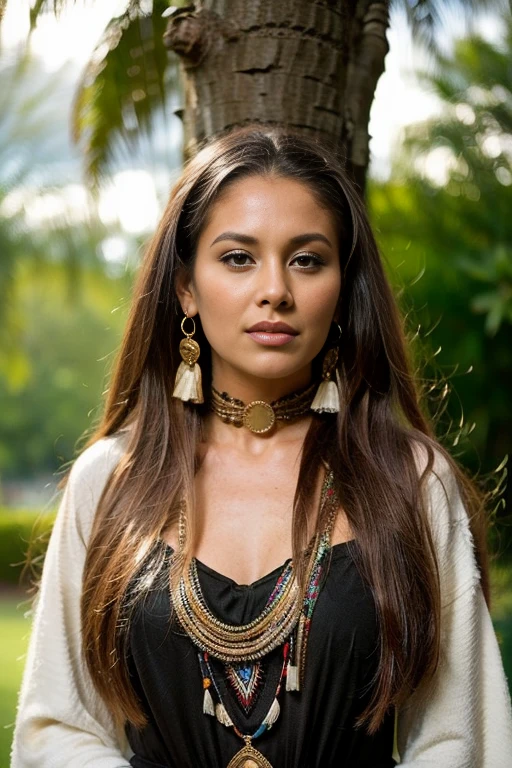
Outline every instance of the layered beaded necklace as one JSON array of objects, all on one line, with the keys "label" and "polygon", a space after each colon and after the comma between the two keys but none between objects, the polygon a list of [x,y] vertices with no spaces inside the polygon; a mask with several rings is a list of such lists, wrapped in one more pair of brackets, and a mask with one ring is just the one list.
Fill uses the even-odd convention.
[{"label": "layered beaded necklace", "polygon": [[[292,559],[286,564],[260,616],[245,625],[234,625],[225,623],[216,618],[206,604],[199,581],[197,570],[197,560],[193,557],[186,574],[176,582],[172,568],[170,581],[171,599],[179,622],[196,647],[203,683],[203,712],[217,718],[220,723],[232,729],[246,743],[228,763],[227,768],[272,768],[271,763],[250,743],[274,725],[280,713],[279,694],[285,678],[287,691],[300,691],[304,678],[307,643],[313,610],[318,597],[326,559],[331,547],[330,540],[338,505],[334,489],[332,471],[328,470],[323,483],[318,520],[326,519],[324,530],[315,533],[306,550],[305,556],[309,555],[304,592],[299,591]],[[281,672],[272,703],[263,721],[252,734],[242,733],[228,713],[215,677],[210,657],[221,661],[242,705],[249,705],[259,678],[259,660],[283,642]],[[183,551],[185,536],[184,508],[182,506],[179,528],[179,552]]]}]

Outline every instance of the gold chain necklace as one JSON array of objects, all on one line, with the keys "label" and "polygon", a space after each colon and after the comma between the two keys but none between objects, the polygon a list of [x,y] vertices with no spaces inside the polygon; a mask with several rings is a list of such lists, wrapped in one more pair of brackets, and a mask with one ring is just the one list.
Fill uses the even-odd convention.
[{"label": "gold chain necklace", "polygon": [[[293,561],[289,562],[277,583],[272,597],[260,616],[245,625],[233,625],[225,623],[216,618],[207,606],[198,579],[196,558],[192,557],[187,573],[176,582],[175,575],[172,568],[170,585],[172,602],[180,622],[194,642],[200,649],[225,662],[259,659],[279,645],[293,629],[300,618],[303,601],[295,575]],[[307,570],[307,581],[316,562],[321,541],[327,531],[330,537],[337,505],[333,503],[323,531],[315,533],[304,555],[309,556]],[[318,519],[321,519],[332,477],[330,470],[325,477],[322,489]],[[185,532],[185,509],[183,505],[180,514],[179,534],[180,552],[183,548]]]},{"label": "gold chain necklace", "polygon": [[230,423],[237,427],[244,426],[252,432],[258,434],[263,434],[270,431],[277,420],[290,420],[306,414],[309,410],[314,399],[318,383],[314,383],[305,388],[268,403],[262,400],[254,400],[247,404],[241,400],[230,396],[225,392],[220,392],[212,386],[211,409],[226,423]]},{"label": "gold chain necklace", "polygon": [[[330,547],[331,535],[338,507],[337,497],[334,491],[332,470],[327,469],[321,493],[318,522],[325,518],[322,531],[314,535],[303,556],[310,552],[304,593],[299,594],[292,560],[286,565],[264,609],[259,617],[245,625],[233,625],[222,622],[215,617],[206,604],[197,575],[197,560],[193,557],[187,573],[176,583],[172,568],[170,581],[171,601],[181,624],[197,648],[203,677],[204,699],[203,712],[215,716],[225,726],[232,727],[245,744],[229,762],[227,768],[272,768],[271,764],[252,744],[252,740],[272,726],[280,712],[278,697],[285,673],[287,690],[301,690],[304,673],[307,643],[312,611],[318,595],[318,585],[324,558]],[[244,734],[238,729],[226,710],[211,670],[208,659],[210,654],[224,662],[242,662],[258,660],[279,645],[285,638],[289,638],[284,646],[284,662],[274,700],[263,722],[253,734]],[[185,506],[181,507],[179,522],[179,553],[183,551],[186,535]],[[214,706],[209,689],[213,684],[220,701]],[[293,663],[288,651],[290,641],[294,643]]]}]

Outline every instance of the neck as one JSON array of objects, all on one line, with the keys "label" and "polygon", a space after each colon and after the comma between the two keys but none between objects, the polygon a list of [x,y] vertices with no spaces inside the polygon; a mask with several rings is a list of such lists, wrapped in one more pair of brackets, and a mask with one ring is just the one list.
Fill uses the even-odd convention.
[{"label": "neck", "polygon": [[[301,386],[297,386],[298,380],[295,376],[292,387],[290,382],[286,387],[282,381],[275,382],[270,379],[268,386],[260,387],[247,386],[247,382],[240,382],[235,394],[226,387],[221,389],[215,377],[213,386],[216,391],[212,393],[212,410],[216,413],[207,419],[206,432],[208,442],[235,445],[239,450],[255,454],[265,452],[274,445],[281,443],[302,443],[311,422],[312,415],[309,407],[313,397],[314,387],[306,380]],[[284,396],[301,392],[301,397],[289,399]],[[272,405],[267,408],[260,405],[261,401]],[[223,397],[221,393],[226,393],[227,397]]]},{"label": "neck", "polygon": [[205,445],[224,447],[234,449],[242,454],[255,456],[260,456],[285,445],[296,445],[300,450],[312,420],[312,415],[305,415],[291,422],[276,422],[275,428],[268,434],[255,435],[245,428],[236,428],[229,424],[224,423],[219,417],[211,413],[205,416],[203,438]]},{"label": "neck", "polygon": [[213,387],[220,392],[226,392],[230,397],[238,399],[247,404],[255,400],[261,400],[270,403],[292,393],[303,389],[311,383],[311,370],[308,366],[308,369],[300,372],[292,377],[288,377],[280,379],[263,379],[251,376],[243,376],[232,373],[228,375],[222,371],[213,371],[212,382]]}]

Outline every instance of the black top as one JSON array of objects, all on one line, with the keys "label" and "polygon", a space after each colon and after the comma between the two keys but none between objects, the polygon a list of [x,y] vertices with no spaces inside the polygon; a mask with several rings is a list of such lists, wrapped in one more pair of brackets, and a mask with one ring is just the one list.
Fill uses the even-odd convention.
[{"label": "black top", "polygon": [[[279,696],[280,714],[273,726],[252,742],[275,768],[392,768],[397,764],[392,760],[394,717],[391,710],[377,733],[372,738],[352,724],[371,698],[370,682],[378,662],[377,626],[374,601],[371,592],[360,576],[352,555],[353,541],[333,544],[329,571],[314,609],[307,649],[304,684],[301,691],[286,691],[284,679]],[[128,646],[128,662],[133,685],[149,718],[149,725],[139,730],[127,723],[126,730],[129,742],[135,754],[130,761],[133,768],[224,768],[244,744],[233,728],[224,726],[214,717],[203,713],[202,677],[196,649],[175,618],[169,624],[170,604],[168,588],[163,584],[149,592],[132,620]],[[250,622],[262,611],[281,571],[289,561],[250,585],[240,585],[197,560],[199,580],[207,604],[216,616],[227,623],[238,624]],[[246,714],[229,683],[221,691],[222,697],[230,697],[226,709],[242,733],[254,733],[266,714],[273,700],[282,666],[282,645],[260,660],[263,672],[258,694],[251,710]],[[221,662],[211,659],[215,672],[224,669]],[[166,562],[174,550],[161,541],[166,550]]]}]

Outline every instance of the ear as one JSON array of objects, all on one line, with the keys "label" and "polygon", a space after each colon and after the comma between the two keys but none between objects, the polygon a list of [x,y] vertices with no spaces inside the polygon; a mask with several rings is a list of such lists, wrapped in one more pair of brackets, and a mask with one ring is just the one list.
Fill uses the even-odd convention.
[{"label": "ear", "polygon": [[195,290],[194,289],[192,277],[183,267],[179,267],[176,274],[175,283],[175,288],[178,299],[184,312],[186,311],[188,316],[191,317],[195,316],[198,312]]}]

